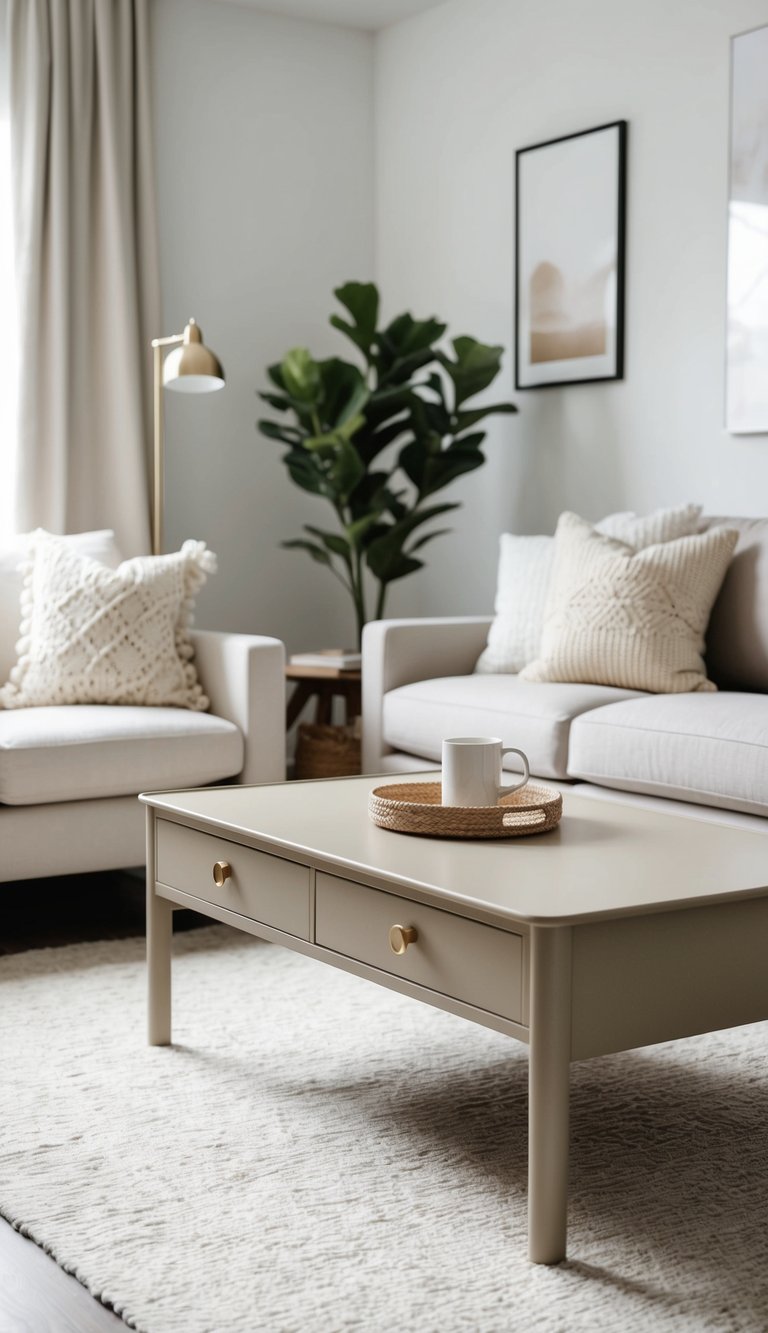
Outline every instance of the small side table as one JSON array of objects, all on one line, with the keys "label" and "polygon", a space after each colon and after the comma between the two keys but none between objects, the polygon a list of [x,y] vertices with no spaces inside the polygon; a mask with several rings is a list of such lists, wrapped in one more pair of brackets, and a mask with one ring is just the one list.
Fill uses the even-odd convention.
[{"label": "small side table", "polygon": [[290,729],[309,700],[316,696],[315,723],[328,725],[331,721],[333,697],[342,697],[345,702],[345,721],[349,726],[361,711],[361,673],[358,669],[345,671],[329,667],[310,667],[288,664],[286,668],[286,678],[296,683],[287,707],[286,728]]}]

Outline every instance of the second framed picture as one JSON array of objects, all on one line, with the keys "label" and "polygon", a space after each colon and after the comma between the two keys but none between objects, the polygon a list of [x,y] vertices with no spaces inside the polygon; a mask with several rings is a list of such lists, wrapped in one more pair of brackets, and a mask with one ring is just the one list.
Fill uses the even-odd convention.
[{"label": "second framed picture", "polygon": [[624,340],[625,221],[627,121],[620,121],[519,150],[516,154],[515,257],[515,387],[521,389],[623,378]]}]

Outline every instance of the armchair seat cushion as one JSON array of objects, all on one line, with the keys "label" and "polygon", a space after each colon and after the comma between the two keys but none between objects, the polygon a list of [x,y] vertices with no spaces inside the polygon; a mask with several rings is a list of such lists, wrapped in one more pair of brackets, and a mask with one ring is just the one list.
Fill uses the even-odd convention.
[{"label": "armchair seat cushion", "polygon": [[134,795],[142,791],[205,785],[238,775],[243,768],[244,744],[241,732],[233,723],[212,715],[179,708],[99,705],[67,705],[0,711],[0,804],[23,805]]},{"label": "armchair seat cushion", "polygon": [[768,817],[768,695],[724,692],[648,696],[594,711],[578,719],[572,727],[568,775],[616,789],[659,796]]},{"label": "armchair seat cushion", "polygon": [[[621,700],[637,698],[639,693],[609,686],[528,682],[515,675],[490,675],[476,674],[419,681],[391,690],[385,696],[383,706],[383,730],[385,742],[394,749],[440,762],[442,738],[461,735],[498,735],[506,744],[520,747],[528,757],[532,775],[565,780],[567,773],[569,732],[573,719],[586,711]],[[516,761],[512,756],[508,765],[514,769]]]}]

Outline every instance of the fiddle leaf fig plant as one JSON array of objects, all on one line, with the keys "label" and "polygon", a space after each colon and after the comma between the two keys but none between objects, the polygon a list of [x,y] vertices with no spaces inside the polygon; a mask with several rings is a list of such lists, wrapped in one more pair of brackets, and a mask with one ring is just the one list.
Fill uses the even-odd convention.
[{"label": "fiddle leaf fig plant", "polygon": [[283,460],[295,485],[326,500],[334,512],[335,524],[330,530],[306,523],[305,536],[282,542],[283,547],[303,550],[315,561],[329,568],[352,597],[359,641],[369,614],[369,592],[374,589],[373,617],[382,617],[390,584],[424,567],[418,551],[450,529],[428,525],[459,506],[457,502],[432,503],[432,497],[463,475],[482,466],[485,432],[476,428],[489,415],[518,411],[509,401],[470,407],[469,402],[489,387],[499,373],[502,350],[465,335],[444,346],[445,324],[435,318],[419,320],[405,312],[379,328],[379,292],[373,283],[347,282],[333,292],[345,313],[331,315],[330,323],[356,347],[356,362],[333,357],[317,362],[306,348],[294,348],[267,371],[273,389],[259,395],[280,417],[258,421],[260,433],[286,447]]}]

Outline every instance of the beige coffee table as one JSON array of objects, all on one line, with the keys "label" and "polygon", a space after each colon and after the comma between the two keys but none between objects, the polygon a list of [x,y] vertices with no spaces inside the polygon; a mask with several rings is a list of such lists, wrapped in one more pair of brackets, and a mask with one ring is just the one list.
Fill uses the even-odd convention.
[{"label": "beige coffee table", "polygon": [[188,907],[516,1038],[529,1045],[529,1257],[536,1263],[558,1263],[566,1254],[569,1088],[569,1062],[768,1018],[768,835],[566,792],[563,821],[554,832],[524,839],[484,843],[444,841],[393,834],[370,824],[366,801],[374,779],[365,777],[253,787],[226,787],[147,795],[149,1042],[160,1046],[171,1041],[171,940],[173,907]]}]

